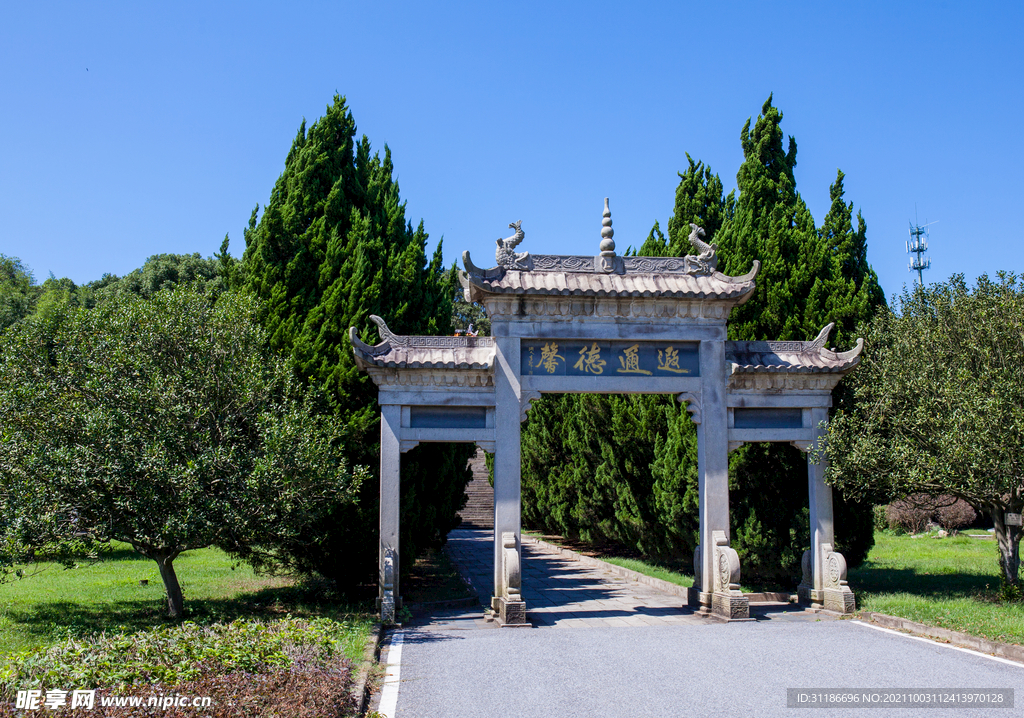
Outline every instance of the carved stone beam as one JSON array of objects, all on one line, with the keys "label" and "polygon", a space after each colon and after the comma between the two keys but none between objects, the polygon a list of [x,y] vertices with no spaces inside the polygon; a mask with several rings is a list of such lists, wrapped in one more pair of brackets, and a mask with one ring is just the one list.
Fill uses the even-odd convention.
[{"label": "carved stone beam", "polygon": [[521,403],[521,412],[520,419],[521,423],[526,421],[528,413],[532,407],[532,403],[541,398],[541,394],[539,391],[531,390],[521,392],[520,405]]},{"label": "carved stone beam", "polygon": [[699,392],[685,392],[677,395],[677,400],[687,404],[686,408],[687,412],[691,414],[692,421],[696,424],[701,424],[701,397]]}]

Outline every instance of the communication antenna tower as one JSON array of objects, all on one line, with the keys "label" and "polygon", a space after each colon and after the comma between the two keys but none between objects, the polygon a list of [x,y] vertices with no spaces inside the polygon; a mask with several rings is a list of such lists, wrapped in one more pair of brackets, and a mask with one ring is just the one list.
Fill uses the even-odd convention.
[{"label": "communication antenna tower", "polygon": [[927,223],[923,225],[919,225],[911,222],[909,231],[910,239],[906,244],[908,254],[914,255],[908,265],[908,271],[917,271],[920,284],[923,288],[923,270],[930,268],[930,258],[921,256],[928,250],[928,241],[929,235],[927,227],[938,222]]}]

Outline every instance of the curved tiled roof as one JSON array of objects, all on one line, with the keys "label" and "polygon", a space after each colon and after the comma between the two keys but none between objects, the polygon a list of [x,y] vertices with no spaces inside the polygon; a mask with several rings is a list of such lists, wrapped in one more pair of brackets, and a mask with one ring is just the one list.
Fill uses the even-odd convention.
[{"label": "curved tiled roof", "polygon": [[377,324],[382,341],[373,347],[359,340],[355,327],[350,327],[349,334],[357,365],[364,370],[372,366],[387,368],[459,369],[488,370],[492,367],[495,354],[493,337],[435,336],[408,336],[396,335],[388,329],[383,319],[372,314],[370,319]]},{"label": "curved tiled roof", "polygon": [[761,265],[755,260],[751,273],[733,278],[718,271],[701,272],[683,258],[661,258],[613,257],[614,270],[607,271],[597,268],[599,257],[540,255],[530,256],[531,270],[507,269],[500,267],[483,270],[473,265],[468,252],[463,252],[463,259],[467,271],[459,273],[460,280],[474,302],[486,295],[524,295],[626,297],[733,300],[741,304],[750,297],[755,287],[754,279]]},{"label": "curved tiled roof", "polygon": [[863,346],[863,339],[858,339],[855,348],[846,352],[838,353],[827,349],[823,346],[835,324],[831,323],[823,328],[816,339],[810,342],[796,341],[726,341],[726,359],[731,365],[731,373],[845,373],[859,363]]}]

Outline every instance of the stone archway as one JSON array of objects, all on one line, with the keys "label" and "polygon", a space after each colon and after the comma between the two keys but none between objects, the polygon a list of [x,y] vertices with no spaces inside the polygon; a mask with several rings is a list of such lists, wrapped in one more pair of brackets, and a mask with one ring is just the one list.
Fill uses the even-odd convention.
[{"label": "stone archway", "polygon": [[[691,224],[690,242],[699,254],[678,258],[617,257],[607,199],[598,256],[533,255],[513,251],[526,236],[517,221],[514,235],[499,242],[496,268],[479,269],[464,252],[461,279],[467,300],[483,303],[492,323],[492,337],[427,337],[394,335],[378,316],[381,343],[367,346],[349,329],[356,361],[377,383],[381,408],[381,500],[380,597],[382,617],[388,621],[400,599],[397,571],[400,454],[424,441],[469,441],[494,454],[494,597],[491,608],[505,624],[526,621],[521,591],[520,486],[520,426],[533,402],[544,393],[663,393],[684,401],[698,428],[698,457],[700,544],[694,558],[696,582],[691,601],[726,620],[749,618],[749,603],[739,590],[740,562],[729,542],[728,452],[748,441],[791,442],[806,452],[817,446],[826,427],[832,387],[859,362],[863,341],[851,352],[839,353],[824,348],[832,324],[810,342],[728,342],[725,328],[732,308],[746,302],[754,292],[758,263],[745,275],[734,277],[717,272],[717,247],[702,242],[703,230]],[[808,465],[812,546],[805,556],[801,598],[832,610],[853,611],[853,596],[845,581],[845,561],[834,549],[831,491],[823,480],[826,459],[811,452]]]}]

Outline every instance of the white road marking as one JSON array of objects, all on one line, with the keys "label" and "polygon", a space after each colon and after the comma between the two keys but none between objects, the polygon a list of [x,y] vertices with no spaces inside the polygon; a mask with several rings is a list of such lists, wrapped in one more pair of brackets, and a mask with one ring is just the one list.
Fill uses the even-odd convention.
[{"label": "white road marking", "polygon": [[385,674],[378,713],[387,718],[396,718],[397,702],[399,689],[403,635],[402,631],[397,631],[392,636],[388,650]]},{"label": "white road marking", "polygon": [[852,619],[851,623],[910,639],[922,641],[938,646],[960,651],[992,660],[1020,668],[1024,668],[1024,664],[1019,663],[1014,661],[946,643],[942,643],[928,638],[913,635]]}]

